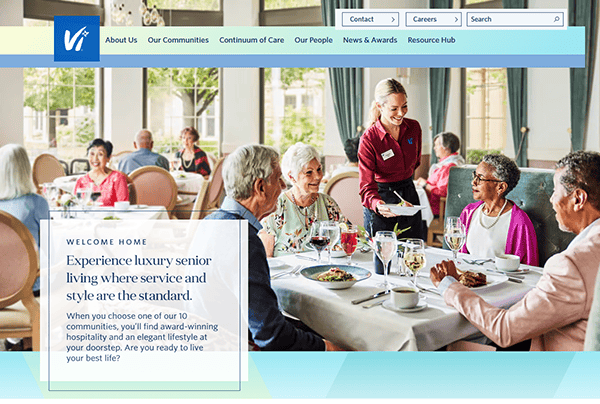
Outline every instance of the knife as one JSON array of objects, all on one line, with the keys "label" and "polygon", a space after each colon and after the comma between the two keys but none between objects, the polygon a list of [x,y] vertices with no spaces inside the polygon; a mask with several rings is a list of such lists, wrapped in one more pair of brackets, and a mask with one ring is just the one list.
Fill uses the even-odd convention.
[{"label": "knife", "polygon": [[381,301],[362,306],[363,308],[367,309],[381,305],[386,301],[384,300]]},{"label": "knife", "polygon": [[294,257],[301,259],[312,261],[317,261],[316,259],[308,256],[301,255],[297,255]]},{"label": "knife", "polygon": [[514,278],[522,280],[526,278],[522,275],[517,274],[513,274],[492,269],[486,269],[486,271],[490,271],[489,272],[502,274],[507,276],[510,278]]},{"label": "knife", "polygon": [[373,295],[363,298],[357,299],[352,301],[352,304],[358,304],[374,299],[378,297],[383,296],[389,293],[389,290],[383,290]]}]

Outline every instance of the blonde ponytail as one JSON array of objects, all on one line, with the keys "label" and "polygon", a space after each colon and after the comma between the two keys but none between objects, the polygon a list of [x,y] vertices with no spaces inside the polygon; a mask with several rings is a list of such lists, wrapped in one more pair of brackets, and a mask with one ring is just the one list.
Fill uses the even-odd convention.
[{"label": "blonde ponytail", "polygon": [[372,103],[369,113],[369,121],[366,127],[368,128],[375,124],[379,118],[381,114],[377,104],[383,105],[387,101],[387,97],[391,94],[403,94],[407,96],[406,92],[404,88],[400,82],[393,78],[389,78],[381,81],[376,85],[374,93],[374,100]]}]

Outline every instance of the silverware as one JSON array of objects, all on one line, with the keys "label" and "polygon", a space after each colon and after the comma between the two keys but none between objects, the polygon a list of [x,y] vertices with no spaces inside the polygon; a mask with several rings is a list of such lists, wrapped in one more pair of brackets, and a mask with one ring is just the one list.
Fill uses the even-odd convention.
[{"label": "silverware", "polygon": [[400,202],[404,202],[406,204],[411,205],[413,204],[411,204],[402,197],[397,191],[393,190],[394,194],[402,201]]},{"label": "silverware", "polygon": [[358,304],[374,299],[378,297],[383,296],[389,293],[389,290],[383,290],[373,295],[363,298],[356,299],[352,301],[352,304]]},{"label": "silverware", "polygon": [[469,264],[474,265],[482,265],[487,262],[493,262],[493,260],[491,259],[478,259],[472,260],[464,259],[463,257],[463,261]]},{"label": "silverware", "polygon": [[427,292],[441,296],[441,295],[438,291],[434,289],[427,288],[421,287],[423,286],[416,285],[419,290],[423,292]]},{"label": "silverware", "polygon": [[508,276],[509,278],[524,279],[525,279],[525,276],[516,274],[512,274],[501,271],[494,269],[486,268],[485,270],[489,272],[501,274]]},{"label": "silverware", "polygon": [[522,280],[515,278],[513,278],[509,277],[508,280],[509,281],[516,283],[522,283]]},{"label": "silverware", "polygon": [[381,305],[386,301],[384,300],[382,300],[377,302],[361,306],[364,308],[367,309]]},{"label": "silverware", "polygon": [[295,267],[292,270],[279,273],[274,275],[269,278],[272,280],[277,279],[284,276],[289,275],[295,275],[301,271],[303,266],[299,265]]}]

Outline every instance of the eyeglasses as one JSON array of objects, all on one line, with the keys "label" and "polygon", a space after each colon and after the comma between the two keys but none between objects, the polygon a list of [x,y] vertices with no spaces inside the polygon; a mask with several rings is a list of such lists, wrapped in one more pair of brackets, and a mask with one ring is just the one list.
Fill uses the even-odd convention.
[{"label": "eyeglasses", "polygon": [[474,183],[477,184],[478,184],[482,181],[491,182],[496,182],[500,183],[504,181],[502,181],[493,179],[486,179],[481,176],[481,175],[476,173],[476,171],[473,171],[472,174]]}]

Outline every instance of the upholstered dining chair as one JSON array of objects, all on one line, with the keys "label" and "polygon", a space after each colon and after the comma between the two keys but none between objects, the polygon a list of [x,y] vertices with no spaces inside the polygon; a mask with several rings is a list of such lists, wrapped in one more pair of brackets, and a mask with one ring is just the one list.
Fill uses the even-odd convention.
[{"label": "upholstered dining chair", "polygon": [[206,211],[204,213],[205,206],[204,206],[207,202],[207,195],[209,187],[209,181],[204,181],[201,185],[200,189],[197,194],[196,199],[194,203],[190,217],[190,220],[197,220],[205,216]]},{"label": "upholstered dining chair", "polygon": [[127,182],[129,196],[129,200],[130,204],[138,204],[137,199],[137,195],[135,186],[132,180],[128,175],[123,173],[123,175],[125,175]]},{"label": "upholstered dining chair", "polygon": [[6,212],[0,211],[0,338],[31,338],[33,351],[40,351],[40,309],[39,302],[34,298],[32,288],[38,274],[38,257],[36,249],[36,244],[30,232],[24,224],[16,218]]},{"label": "upholstered dining chair", "polygon": [[439,217],[433,219],[428,228],[427,241],[427,245],[433,247],[437,247],[441,248],[443,246],[443,242],[442,242],[444,234],[445,218],[444,219],[445,213],[446,197],[441,197],[439,207]]},{"label": "upholstered dining chair", "polygon": [[208,189],[206,193],[205,199],[200,206],[201,213],[199,218],[201,219],[219,208],[223,198],[224,198],[224,185],[222,173],[222,166],[224,158],[220,158],[215,165],[208,183]]},{"label": "upholstered dining chair", "polygon": [[146,166],[137,169],[130,173],[129,176],[134,187],[137,201],[138,204],[142,204],[158,206],[164,206],[167,210],[170,216],[171,216],[177,200],[178,189],[175,181],[171,174],[163,168],[155,166]]},{"label": "upholstered dining chair", "polygon": [[344,216],[353,224],[362,226],[364,222],[362,205],[359,193],[359,173],[354,171],[340,173],[329,180],[324,189],[324,193],[332,197],[337,203]]},{"label": "upholstered dining chair", "polygon": [[59,160],[55,157],[53,155],[44,153],[35,158],[32,169],[32,178],[39,194],[41,194],[41,188],[44,183],[52,182],[55,179],[66,175],[65,170]]}]

